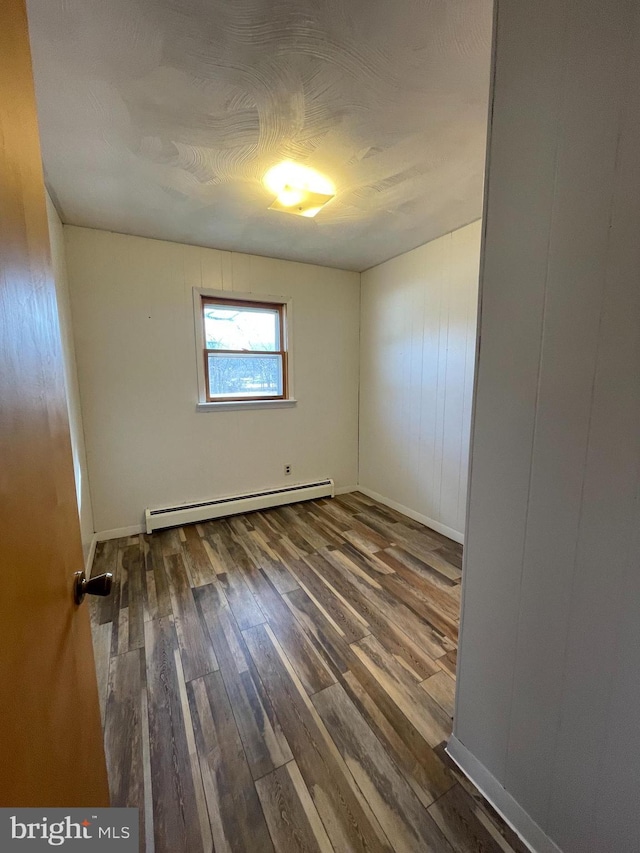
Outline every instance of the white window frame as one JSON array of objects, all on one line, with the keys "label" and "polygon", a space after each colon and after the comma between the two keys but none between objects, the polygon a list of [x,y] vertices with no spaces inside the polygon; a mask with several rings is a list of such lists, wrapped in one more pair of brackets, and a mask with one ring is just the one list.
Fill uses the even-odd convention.
[{"label": "white window frame", "polygon": [[[197,395],[196,410],[202,412],[291,407],[297,403],[294,393],[294,365],[292,328],[293,330],[293,302],[290,297],[270,295],[259,292],[239,292],[227,290],[217,290],[193,287],[193,302],[197,383]],[[255,302],[272,303],[285,306],[285,319],[284,338],[287,355],[287,397],[283,399],[269,400],[216,401],[212,402],[207,401],[206,380],[203,354],[205,349],[204,330],[202,319],[202,296],[240,302]]]}]

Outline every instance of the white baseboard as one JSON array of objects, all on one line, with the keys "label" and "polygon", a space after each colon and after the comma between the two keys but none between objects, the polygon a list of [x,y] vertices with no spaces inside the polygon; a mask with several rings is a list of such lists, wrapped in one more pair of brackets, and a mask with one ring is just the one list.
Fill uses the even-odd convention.
[{"label": "white baseboard", "polygon": [[447,744],[446,751],[452,759],[523,842],[534,853],[563,853],[560,849],[544,832],[540,827],[477,758],[452,734]]},{"label": "white baseboard", "polygon": [[413,510],[374,491],[364,486],[360,485],[358,490],[367,496],[417,521],[460,544],[464,544],[464,535],[460,532],[453,529],[439,522]]},{"label": "white baseboard", "polygon": [[112,539],[121,538],[139,534],[144,532],[146,528],[141,524],[96,532],[95,537],[96,541],[104,541]]},{"label": "white baseboard", "polygon": [[356,485],[350,486],[336,487],[334,491],[336,495],[340,495],[350,493],[358,490],[359,487]]}]

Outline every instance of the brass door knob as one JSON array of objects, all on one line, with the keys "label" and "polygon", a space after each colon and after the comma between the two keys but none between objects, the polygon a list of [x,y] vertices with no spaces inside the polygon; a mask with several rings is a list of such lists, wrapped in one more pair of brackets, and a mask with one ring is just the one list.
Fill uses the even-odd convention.
[{"label": "brass door knob", "polygon": [[84,571],[75,573],[74,592],[74,599],[76,604],[81,604],[86,594],[102,596],[108,596],[112,588],[113,575],[109,572],[98,575],[87,580]]}]

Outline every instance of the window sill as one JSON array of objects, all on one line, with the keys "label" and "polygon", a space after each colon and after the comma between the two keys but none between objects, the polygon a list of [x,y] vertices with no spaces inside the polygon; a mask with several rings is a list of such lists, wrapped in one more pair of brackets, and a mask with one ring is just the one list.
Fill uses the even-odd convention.
[{"label": "window sill", "polygon": [[229,402],[200,402],[196,404],[196,411],[201,412],[224,411],[250,409],[279,408],[293,407],[297,404],[297,400],[292,398],[287,399],[269,400],[227,401]]}]

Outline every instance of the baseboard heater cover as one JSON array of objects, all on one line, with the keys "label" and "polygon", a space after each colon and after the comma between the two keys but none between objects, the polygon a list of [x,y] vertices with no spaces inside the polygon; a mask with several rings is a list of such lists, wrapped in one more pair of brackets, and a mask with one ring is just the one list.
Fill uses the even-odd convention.
[{"label": "baseboard heater cover", "polygon": [[146,533],[151,534],[154,530],[234,515],[302,501],[335,496],[335,488],[332,478],[318,481],[246,494],[219,498],[209,501],[195,502],[172,506],[145,510]]}]

